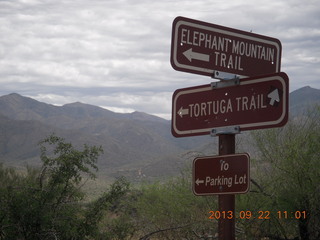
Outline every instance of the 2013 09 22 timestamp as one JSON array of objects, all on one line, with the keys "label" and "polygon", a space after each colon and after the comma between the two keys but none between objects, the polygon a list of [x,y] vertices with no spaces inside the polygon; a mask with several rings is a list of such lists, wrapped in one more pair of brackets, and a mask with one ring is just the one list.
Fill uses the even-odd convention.
[{"label": "2013 09 22 timestamp", "polygon": [[264,211],[260,210],[262,211],[241,211],[237,213],[235,213],[232,211],[209,211],[209,219],[258,219],[265,220],[273,218],[271,217],[276,217],[279,219],[306,219],[307,217],[307,212],[305,211],[280,211],[274,212],[268,211]]}]

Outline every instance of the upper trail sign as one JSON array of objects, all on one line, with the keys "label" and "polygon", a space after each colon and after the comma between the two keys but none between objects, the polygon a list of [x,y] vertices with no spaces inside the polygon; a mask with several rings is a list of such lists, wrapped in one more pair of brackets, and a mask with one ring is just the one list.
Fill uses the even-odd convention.
[{"label": "upper trail sign", "polygon": [[214,77],[216,71],[226,72],[248,77],[270,74],[280,72],[281,58],[281,44],[278,39],[238,30],[187,18],[182,17],[178,17],[173,21],[171,52],[171,65],[175,70],[198,74],[208,76]]}]

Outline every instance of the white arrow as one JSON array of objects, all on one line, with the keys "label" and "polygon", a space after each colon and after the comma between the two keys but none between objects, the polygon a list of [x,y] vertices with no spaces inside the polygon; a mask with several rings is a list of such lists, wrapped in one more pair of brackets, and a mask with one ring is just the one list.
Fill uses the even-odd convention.
[{"label": "white arrow", "polygon": [[189,109],[183,109],[183,107],[182,107],[178,110],[177,114],[182,118],[184,115],[188,115],[189,113]]},{"label": "white arrow", "polygon": [[275,90],[268,94],[268,98],[270,98],[270,103],[268,103],[272,106],[273,106],[275,102],[280,102],[280,98],[278,89],[275,89]]},{"label": "white arrow", "polygon": [[188,49],[187,51],[183,52],[183,54],[191,63],[192,61],[192,59],[200,60],[202,61],[209,62],[209,55],[195,52],[192,51],[192,48]]},{"label": "white arrow", "polygon": [[199,183],[200,184],[204,183],[204,180],[197,179],[196,182],[196,183],[199,187]]}]

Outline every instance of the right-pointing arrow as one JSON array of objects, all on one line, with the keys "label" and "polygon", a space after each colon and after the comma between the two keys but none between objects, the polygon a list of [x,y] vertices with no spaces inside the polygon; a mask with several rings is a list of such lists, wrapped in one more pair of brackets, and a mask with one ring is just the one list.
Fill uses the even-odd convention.
[{"label": "right-pointing arrow", "polygon": [[273,90],[271,93],[268,94],[268,98],[270,98],[270,103],[268,103],[272,106],[273,106],[275,102],[280,102],[280,98],[278,89]]},{"label": "right-pointing arrow", "polygon": [[192,61],[192,59],[200,60],[202,61],[209,62],[209,55],[195,52],[194,52],[191,47],[190,49],[186,50],[183,54],[191,63]]}]

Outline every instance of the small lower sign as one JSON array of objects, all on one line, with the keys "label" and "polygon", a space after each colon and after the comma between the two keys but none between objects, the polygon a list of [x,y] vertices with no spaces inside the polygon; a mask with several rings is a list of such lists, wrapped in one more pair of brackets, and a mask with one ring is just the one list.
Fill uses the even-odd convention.
[{"label": "small lower sign", "polygon": [[249,161],[250,157],[246,152],[241,154],[236,154],[215,156],[205,157],[201,157],[194,159],[193,164],[193,191],[195,195],[204,195],[227,194],[232,194],[245,193],[249,191],[250,181],[250,165]]}]

